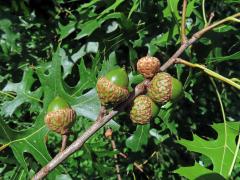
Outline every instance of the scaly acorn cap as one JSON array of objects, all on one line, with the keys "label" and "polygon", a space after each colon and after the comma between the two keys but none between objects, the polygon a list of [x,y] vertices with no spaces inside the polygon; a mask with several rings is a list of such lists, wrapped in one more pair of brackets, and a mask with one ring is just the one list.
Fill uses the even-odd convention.
[{"label": "scaly acorn cap", "polygon": [[133,123],[140,124],[145,124],[149,123],[152,118],[157,116],[158,112],[159,112],[159,108],[148,96],[144,95],[139,95],[141,96],[136,97],[133,103],[132,110],[131,108],[130,115],[130,119],[131,119]]},{"label": "scaly acorn cap", "polygon": [[161,72],[157,74],[156,74],[152,80],[151,80],[150,84],[147,89],[147,95],[154,101],[158,103],[165,103],[170,100],[175,100],[179,98],[182,94],[183,90],[182,83],[178,80],[174,78],[169,74],[165,72]]},{"label": "scaly acorn cap", "polygon": [[49,129],[50,129],[62,135],[66,134],[69,132],[69,128],[72,126],[76,116],[76,112],[69,106],[65,100],[58,96],[56,97],[55,97],[53,101],[49,104],[48,108],[48,112],[44,119],[45,123]]},{"label": "scaly acorn cap", "polygon": [[137,63],[137,68],[138,72],[144,76],[146,78],[152,78],[159,70],[160,66],[160,62],[158,58],[150,56],[146,56],[141,58],[140,58]]},{"label": "scaly acorn cap", "polygon": [[106,74],[106,76],[98,79],[96,87],[97,89],[98,95],[102,105],[106,106],[109,105],[113,105],[122,102],[128,98],[129,94],[129,92],[127,88],[128,86],[128,78],[127,74],[125,70],[121,68],[120,68],[113,70]]}]

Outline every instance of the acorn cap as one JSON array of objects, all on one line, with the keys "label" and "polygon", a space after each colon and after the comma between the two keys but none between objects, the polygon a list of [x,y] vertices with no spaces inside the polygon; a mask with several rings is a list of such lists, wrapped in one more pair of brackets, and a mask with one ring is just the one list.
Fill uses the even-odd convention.
[{"label": "acorn cap", "polygon": [[70,107],[65,100],[58,96],[49,104],[48,108],[48,112],[44,119],[45,123],[49,129],[50,129],[58,133],[63,135],[68,133],[70,127],[72,126],[76,116],[76,112],[72,109]]},{"label": "acorn cap", "polygon": [[98,79],[96,87],[97,89],[98,95],[102,105],[107,105],[114,104],[122,102],[128,98],[129,94],[127,88],[121,87],[117,85],[116,85],[110,81],[110,80],[105,77],[102,77]]},{"label": "acorn cap", "polygon": [[145,95],[141,95],[137,97],[136,97],[133,103],[132,110],[131,108],[130,114],[130,118],[134,123],[139,124],[146,124],[150,122],[151,118],[156,117],[159,111],[159,110],[158,106],[147,96]]},{"label": "acorn cap", "polygon": [[182,83],[178,80],[174,78],[169,74],[165,72],[161,72],[157,74],[156,74],[150,83],[150,84],[147,89],[147,93],[152,100],[158,103],[164,103],[170,100],[174,100],[181,96],[181,95],[183,91],[182,87]]},{"label": "acorn cap", "polygon": [[160,62],[158,58],[150,56],[146,56],[141,58],[140,58],[137,63],[137,68],[138,72],[144,76],[146,78],[152,78],[159,70],[160,66]]},{"label": "acorn cap", "polygon": [[66,109],[61,109],[54,111],[48,113],[45,117],[44,121],[48,128],[58,133],[64,135],[62,134],[66,134],[69,132],[69,128],[73,125],[76,115],[75,111],[73,109],[69,108],[64,108]]}]

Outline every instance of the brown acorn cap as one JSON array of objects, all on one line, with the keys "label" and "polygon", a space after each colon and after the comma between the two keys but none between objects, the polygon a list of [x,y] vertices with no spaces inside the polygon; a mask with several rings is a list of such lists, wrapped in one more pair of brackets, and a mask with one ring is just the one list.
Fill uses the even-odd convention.
[{"label": "brown acorn cap", "polygon": [[128,98],[129,94],[129,93],[127,89],[128,88],[124,88],[116,85],[106,78],[104,77],[100,77],[102,78],[98,79],[96,87],[97,89],[98,95],[102,105],[107,105],[114,104],[122,102]]},{"label": "brown acorn cap", "polygon": [[72,126],[76,116],[76,114],[74,110],[70,108],[65,108],[63,109],[59,109],[55,111],[50,112],[49,111],[45,117],[44,121],[48,128],[62,135],[66,134],[68,133],[68,129]]},{"label": "brown acorn cap", "polygon": [[141,58],[140,58],[137,63],[137,68],[138,72],[144,76],[146,78],[152,78],[159,70],[160,66],[160,62],[158,58],[150,56],[146,56]]},{"label": "brown acorn cap", "polygon": [[153,115],[152,109],[153,107],[153,103],[154,103],[148,96],[144,95],[139,95],[141,96],[136,97],[133,103],[133,104],[132,108],[130,112],[130,119],[131,119],[133,123],[140,124],[145,124],[149,123]]},{"label": "brown acorn cap", "polygon": [[156,74],[152,80],[151,80],[150,84],[147,89],[147,95],[154,101],[158,103],[165,103],[170,100],[173,101],[177,100],[178,99],[182,96],[183,92],[183,87],[181,82],[173,77],[169,74],[165,72],[161,72],[157,74]]},{"label": "brown acorn cap", "polygon": [[171,99],[172,89],[172,76],[169,74],[165,72],[161,72],[157,74],[156,74],[152,80],[151,80],[150,84],[147,89],[147,95],[154,101],[158,103],[164,103]]}]

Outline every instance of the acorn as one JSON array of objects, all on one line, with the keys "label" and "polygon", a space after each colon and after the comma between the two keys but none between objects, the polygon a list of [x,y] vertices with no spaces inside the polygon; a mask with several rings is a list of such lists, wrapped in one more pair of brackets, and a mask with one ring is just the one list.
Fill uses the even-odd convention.
[{"label": "acorn", "polygon": [[161,104],[171,100],[174,101],[180,98],[183,92],[183,87],[181,82],[169,74],[165,72],[161,72],[157,74],[156,74],[152,80],[151,80],[150,84],[147,89],[147,93],[150,98],[154,101]]},{"label": "acorn", "polygon": [[130,115],[130,119],[131,119],[133,123],[140,124],[145,124],[149,123],[152,118],[157,116],[158,112],[159,112],[159,108],[148,96],[144,95],[139,95],[141,96],[136,97],[133,103],[132,110],[131,108]]},{"label": "acorn", "polygon": [[160,62],[158,58],[150,56],[146,56],[141,58],[140,58],[137,63],[137,68],[138,72],[144,76],[146,78],[152,78],[159,70],[160,66]]},{"label": "acorn", "polygon": [[53,99],[53,101],[49,104],[47,112],[48,110],[48,112],[44,119],[45,123],[49,129],[50,129],[62,135],[64,135],[68,133],[69,131],[69,127],[70,129],[74,122],[75,121],[76,113],[69,105],[65,100],[58,96]]},{"label": "acorn", "polygon": [[129,80],[126,72],[125,69],[121,68],[117,68],[107,73],[105,76],[98,79],[96,87],[100,101],[103,106],[112,105],[116,105],[114,104],[120,103],[124,101],[128,98],[129,94],[128,88],[127,90]]}]

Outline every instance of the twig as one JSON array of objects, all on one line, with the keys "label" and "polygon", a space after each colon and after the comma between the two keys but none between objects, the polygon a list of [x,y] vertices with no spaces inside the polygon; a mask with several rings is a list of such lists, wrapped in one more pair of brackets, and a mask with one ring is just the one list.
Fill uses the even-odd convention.
[{"label": "twig", "polygon": [[150,159],[156,154],[156,151],[154,151],[148,159],[143,162],[144,163],[139,164],[135,162],[133,164],[137,169],[143,173],[144,173],[143,166],[143,165],[147,164]]},{"label": "twig", "polygon": [[[83,144],[93,135],[102,127],[115,116],[115,115],[124,110],[135,97],[139,95],[145,91],[146,84],[148,84],[150,80],[144,80],[144,81],[136,86],[134,91],[130,96],[126,102],[125,102],[121,105],[115,110],[113,110],[106,115],[102,117],[103,112],[99,113],[99,116],[92,126],[91,126],[79,137],[70,145],[63,151],[55,156],[54,158],[33,177],[34,180],[39,180],[43,178],[62,162],[69,156],[82,147]],[[103,111],[104,108],[101,108],[101,111]]]},{"label": "twig", "polygon": [[144,173],[143,168],[142,170],[142,165],[140,165],[137,163],[135,161],[133,165],[141,172]]},{"label": "twig", "polygon": [[190,39],[188,43],[192,44],[194,42],[198,39],[204,34],[210,30],[216,27],[229,21],[235,21],[236,17],[240,17],[240,13],[237,13],[233,15],[223,19],[217,22],[213,23],[213,24],[206,27],[194,34],[191,39]]},{"label": "twig", "polygon": [[181,26],[181,43],[183,44],[187,43],[186,31],[185,26],[186,28],[186,14],[187,0],[183,0],[183,7],[182,11]]},{"label": "twig", "polygon": [[106,110],[104,106],[100,106],[100,109],[99,114],[96,120],[97,121],[101,121],[99,120],[103,119],[104,116],[106,112]]},{"label": "twig", "polygon": [[176,59],[176,63],[184,64],[184,65],[194,68],[198,68],[202,70],[207,74],[211,76],[228,84],[238,89],[239,91],[240,89],[240,85],[236,83],[230,79],[223,76],[209,69],[202,65],[198,64],[194,64],[182,59],[178,58]]},{"label": "twig", "polygon": [[240,79],[236,78],[231,78],[231,80],[239,84],[240,84]]},{"label": "twig", "polygon": [[240,17],[240,13],[238,13],[223,19],[217,22],[213,23],[213,24],[203,28],[203,29],[194,34],[193,35],[186,43],[182,44],[178,50],[173,54],[171,58],[160,67],[160,71],[164,71],[168,68],[175,63],[176,59],[177,58],[184,52],[186,48],[187,48],[200,38],[202,35],[214,28],[229,21],[234,21],[238,22],[236,18],[239,17]]},{"label": "twig", "polygon": [[156,156],[154,155],[158,152],[154,151],[148,159],[144,161],[141,165],[143,165],[147,164],[150,159],[154,156]]},{"label": "twig", "polygon": [[[116,154],[115,153],[114,157],[116,161],[115,168],[116,168],[117,178],[118,180],[122,180],[120,172],[120,168],[118,162],[118,155]],[[116,150],[116,145],[114,140],[112,139],[111,138],[111,143],[113,151],[114,150]]]},{"label": "twig", "polygon": [[211,12],[207,25],[208,26],[211,24],[212,20],[213,19],[215,15],[214,12]]},{"label": "twig", "polygon": [[134,162],[133,164],[135,168],[136,166],[136,169],[143,173],[146,177],[148,179],[150,179],[148,175],[144,172],[142,163],[140,166],[138,163]]},{"label": "twig", "polygon": [[126,159],[128,158],[127,155],[121,152],[120,151],[119,156],[120,156]]},{"label": "twig", "polygon": [[[115,141],[112,139],[112,129],[108,128],[105,133],[105,136],[110,139],[111,144],[113,151],[117,150]],[[116,162],[115,166],[117,175],[117,179],[120,180],[122,180],[120,172],[120,168],[118,162],[118,155],[116,154],[115,153],[114,158]]]},{"label": "twig", "polygon": [[202,3],[202,7],[203,19],[205,24],[205,28],[207,26],[207,22],[205,8],[205,0],[203,0]]}]

